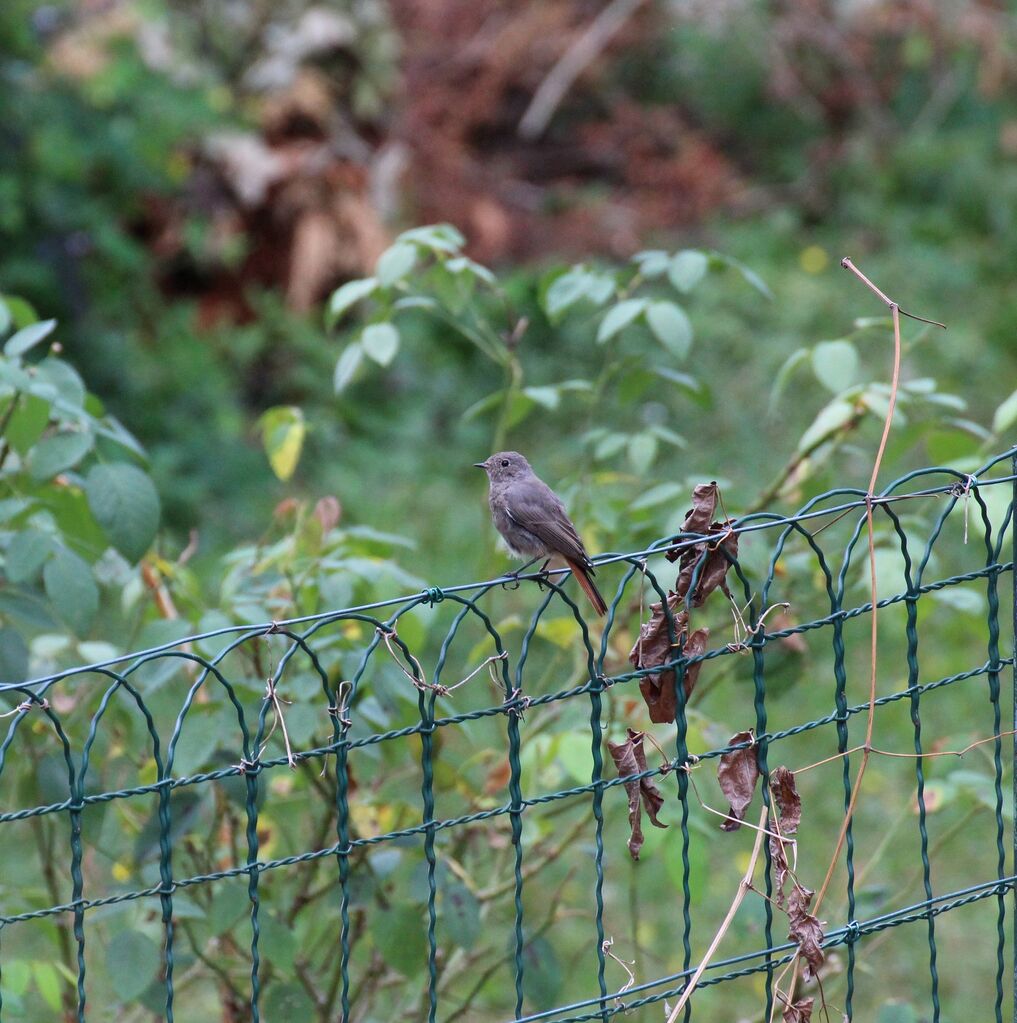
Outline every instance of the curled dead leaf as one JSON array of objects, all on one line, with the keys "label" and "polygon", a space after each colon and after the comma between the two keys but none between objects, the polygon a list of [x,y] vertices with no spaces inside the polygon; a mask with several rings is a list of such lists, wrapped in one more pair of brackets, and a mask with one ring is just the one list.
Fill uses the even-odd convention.
[{"label": "curled dead leaf", "polygon": [[779,766],[771,773],[770,784],[779,812],[779,826],[782,835],[788,836],[795,833],[801,821],[801,799],[796,787],[796,783],[794,773],[784,766]]},{"label": "curled dead leaf", "polygon": [[814,998],[810,997],[791,1002],[784,994],[778,991],[776,996],[785,1006],[782,1015],[782,1023],[810,1023],[814,1004]]},{"label": "curled dead leaf", "polygon": [[[652,824],[660,829],[668,827],[657,819],[657,815],[663,805],[663,795],[649,776],[623,783],[628,795],[630,832],[628,847],[633,860],[637,860],[644,840],[642,829],[642,808],[646,810]],[[620,777],[639,774],[648,770],[643,745],[644,733],[628,727],[626,741],[618,743],[608,742],[608,747]]]},{"label": "curled dead leaf", "polygon": [[788,896],[787,907],[789,919],[789,939],[798,945],[799,953],[805,964],[803,975],[807,981],[816,975],[825,958],[821,946],[824,935],[823,924],[808,911],[814,892],[796,883]]},{"label": "curled dead leaf", "polygon": [[[786,839],[796,833],[801,819],[801,800],[796,787],[794,775],[787,767],[779,766],[770,776],[770,786],[778,812],[776,829],[781,837]],[[790,874],[786,853],[787,845],[775,836],[770,836],[769,845],[774,872],[775,890],[775,900],[778,906],[783,907],[785,902],[785,886]]]},{"label": "curled dead leaf", "polygon": [[[651,604],[651,619],[641,625],[638,639],[629,654],[629,661],[638,669],[652,668],[673,662],[678,658],[680,648],[683,659],[700,656],[705,652],[710,630],[704,628],[688,633],[688,611],[679,608],[680,601],[676,593],[668,596],[666,612],[663,602]],[[649,711],[650,720],[656,723],[670,723],[676,721],[677,705],[675,690],[675,667],[670,667],[663,671],[640,678],[640,690]],[[695,686],[702,663],[698,661],[686,666],[683,685],[686,699],[690,696]],[[673,622],[675,640],[672,644],[669,616]]]},{"label": "curled dead leaf", "polygon": [[721,789],[729,803],[728,818],[720,826],[722,830],[729,831],[737,830],[745,816],[745,812],[753,797],[759,774],[754,736],[750,730],[734,734],[729,740],[728,745],[733,746],[748,742],[750,745],[722,754],[718,765],[717,776]]},{"label": "curled dead leaf", "polygon": [[691,602],[692,607],[700,607],[717,587],[730,597],[730,592],[726,583],[726,575],[738,552],[738,535],[730,532],[731,520],[713,521],[719,498],[719,489],[715,482],[697,485],[693,491],[693,507],[687,512],[682,528],[682,533],[698,534],[710,538],[683,549],[668,552],[665,556],[669,561],[679,561],[680,570],[675,589],[680,601],[684,602],[692,585],[693,577],[698,574]]}]

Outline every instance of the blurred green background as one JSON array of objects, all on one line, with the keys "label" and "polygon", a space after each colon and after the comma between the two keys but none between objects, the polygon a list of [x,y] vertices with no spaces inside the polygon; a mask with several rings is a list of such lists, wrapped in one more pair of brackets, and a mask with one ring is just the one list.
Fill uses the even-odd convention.
[{"label": "blurred green background", "polygon": [[[930,463],[969,471],[1014,443],[1016,346],[1017,24],[1007,7],[987,2],[837,3],[333,0],[129,0],[7,1],[0,12],[0,292],[4,296],[2,382],[0,663],[9,682],[222,626],[290,617],[502,573],[476,462],[501,446],[519,449],[563,496],[593,552],[635,550],[679,527],[695,482],[721,480],[727,512],[792,509],[829,486],[866,487],[886,407],[892,345],[885,308],[838,264],[845,254],[905,309],[949,324],[946,332],[906,320],[903,389],[881,480]],[[533,921],[530,1012],[593,993],[589,860],[589,805],[527,813],[526,845],[549,862],[527,882]],[[512,999],[506,953],[505,832],[495,827],[452,838],[443,850],[446,925],[464,937],[442,965],[447,1019],[508,1019]],[[419,946],[420,846],[383,847],[358,862],[371,879],[358,894],[360,1019],[421,1018]],[[607,799],[610,911],[617,951],[645,981],[680,964],[672,832],[650,831],[640,864],[627,863],[624,797]],[[291,911],[300,877],[270,884],[276,962],[267,978],[268,1017],[334,1018],[331,915]],[[869,916],[921,897],[913,841],[914,764],[875,762],[857,845],[876,854],[866,896]],[[978,751],[966,777],[934,760],[937,891],[994,873],[991,765]],[[194,984],[182,991],[187,1019],[226,1020],[249,967],[232,905],[245,896],[194,890],[182,931]],[[134,909],[89,918],[120,951],[95,967],[89,1019],[148,1019],[158,1003],[158,921]],[[47,925],[4,934],[4,1014],[34,1020],[65,1018],[74,995],[67,931]],[[444,739],[438,813],[444,817],[503,802],[503,729],[478,723]],[[56,815],[0,829],[20,869],[2,884],[6,913],[62,901],[64,821]],[[589,779],[588,707],[527,717],[524,793]],[[153,883],[148,808],[97,807],[88,877],[94,891]],[[928,601],[922,682],[983,663],[985,584]],[[860,989],[867,1019],[929,1019],[927,949],[907,927],[890,938],[894,964],[868,959]],[[362,835],[419,821],[417,745],[365,752],[356,825]],[[278,856],[329,842],[331,782],[304,771],[266,783],[278,808],[265,840]],[[944,1020],[992,1012],[994,926],[983,903],[942,923],[952,947],[986,947],[963,971],[943,971]],[[827,641],[810,637],[802,649],[777,650],[770,683],[777,728],[833,709]],[[214,791],[180,804],[179,869],[193,873],[232,861],[242,826],[233,793]],[[719,835],[705,813],[695,824],[699,950],[723,916],[752,837]],[[693,695],[690,749],[710,749],[755,722],[742,661]],[[45,733],[23,727],[4,768],[5,808],[65,799]],[[88,784],[107,788],[155,775],[141,728],[126,706],[114,709]],[[833,774],[803,784],[813,836],[803,872],[815,888],[831,852],[843,798]],[[416,721],[416,698],[393,663],[372,680],[356,727],[386,729]],[[975,715],[953,690],[929,702],[931,741],[956,749],[993,732],[986,705]],[[532,668],[536,691],[565,688],[586,670],[565,625],[541,633]],[[213,693],[173,774],[236,761]],[[800,551],[780,566],[793,622],[828,613],[815,565]],[[699,1018],[762,1019],[761,989],[750,981],[697,995]],[[309,674],[291,677],[295,741],[323,740],[327,724]],[[168,738],[188,675],[155,671],[144,689]],[[906,685],[902,621],[885,615],[881,693]],[[97,678],[64,693],[68,733],[80,739],[102,695]],[[406,625],[405,638],[425,664],[433,663],[447,614],[439,609]],[[255,710],[278,643],[230,663]],[[324,662],[339,681],[369,637],[352,626],[329,639]],[[517,640],[535,598],[527,587],[496,599],[498,628]],[[953,528],[927,571],[945,574],[983,564]],[[607,662],[620,672],[643,610],[628,593]],[[606,721],[609,737],[649,724],[639,700],[615,697]],[[898,703],[881,720],[883,746],[908,749],[912,724]],[[759,945],[760,905],[746,905],[726,952]],[[779,761],[799,766],[833,751],[833,734],[816,732]],[[865,699],[865,621],[850,655],[849,704]],[[884,593],[903,588],[889,530],[877,536]],[[938,506],[914,507],[908,534],[924,543]],[[457,653],[462,677],[486,656],[477,633]],[[475,682],[454,709],[487,705],[494,695]],[[863,563],[850,575],[849,603],[867,599]],[[728,610],[706,612],[718,642],[728,641]],[[742,551],[753,572],[766,568],[765,543]],[[332,908],[322,867],[311,906]],[[827,987],[832,1007],[843,997],[834,959]],[[661,745],[673,749],[673,728],[654,728]],[[884,842],[888,820],[909,838]]]}]

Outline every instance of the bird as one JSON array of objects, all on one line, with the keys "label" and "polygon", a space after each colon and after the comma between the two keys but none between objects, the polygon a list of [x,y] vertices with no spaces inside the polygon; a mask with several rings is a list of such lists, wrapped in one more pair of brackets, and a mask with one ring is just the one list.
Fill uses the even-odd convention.
[{"label": "bird", "polygon": [[516,572],[515,576],[542,557],[546,559],[543,569],[554,555],[561,557],[572,571],[598,615],[606,615],[607,605],[593,581],[594,567],[562,501],[534,472],[526,458],[518,452],[504,451],[490,455],[484,462],[473,463],[475,467],[484,469],[489,479],[489,504],[494,523],[513,557],[532,559]]}]

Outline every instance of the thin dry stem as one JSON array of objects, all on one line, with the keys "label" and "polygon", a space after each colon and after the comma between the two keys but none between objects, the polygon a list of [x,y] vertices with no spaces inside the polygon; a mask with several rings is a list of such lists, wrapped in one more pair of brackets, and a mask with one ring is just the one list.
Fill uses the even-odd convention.
[{"label": "thin dry stem", "polygon": [[[757,826],[747,821],[736,818],[707,804],[702,798],[688,765],[683,768],[688,774],[690,783],[697,800],[702,809],[707,812],[744,827],[753,830],[757,830]],[[768,831],[765,827],[761,830],[766,836],[779,842],[783,845],[791,845],[794,849],[794,860],[797,856],[797,844],[796,840],[783,837],[779,832]]]},{"label": "thin dry stem", "polygon": [[675,1023],[682,1010],[696,988],[702,975],[727,932],[742,901],[751,887],[752,878],[762,844],[768,808],[764,806],[761,811],[754,844],[746,871],[740,882],[727,914],[698,967],[667,1019],[666,1023]]},{"label": "thin dry stem", "polygon": [[[870,747],[870,753],[882,756],[906,759],[929,759],[948,756],[962,757],[971,750],[981,745],[1017,734],[1017,728],[978,739],[960,750],[942,750],[934,752],[901,752],[891,751]],[[851,748],[795,770],[796,775],[814,768],[822,766],[863,750],[865,745],[860,744]]]},{"label": "thin dry stem", "polygon": [[271,700],[274,710],[273,723],[258,753],[260,760],[277,725],[281,728],[289,767],[294,770],[297,762],[292,750],[281,705],[273,677],[268,677],[266,684],[265,700]]},{"label": "thin dry stem", "polygon": [[627,975],[628,979],[624,986],[618,989],[616,993],[619,997],[631,988],[635,983],[635,976],[630,967],[635,965],[635,960],[627,962],[623,960],[611,951],[614,941],[613,937],[604,940],[602,944],[602,952],[620,965]]},{"label": "thin dry stem", "polygon": [[[892,424],[899,387],[901,350],[900,307],[860,271],[846,256],[840,265],[852,272],[890,308],[892,317],[894,346],[892,379],[888,406],[878,450],[874,461],[866,498],[866,522],[868,546],[872,611],[871,618],[870,661],[871,665],[868,709],[866,723],[865,740],[861,750],[862,757],[832,857],[822,885],[817,895],[813,911],[817,913],[831,882],[856,808],[863,778],[871,755],[877,681],[878,614],[877,571],[876,566],[873,512],[875,489]],[[943,324],[907,313],[903,313],[911,318],[934,324],[945,328]]]}]

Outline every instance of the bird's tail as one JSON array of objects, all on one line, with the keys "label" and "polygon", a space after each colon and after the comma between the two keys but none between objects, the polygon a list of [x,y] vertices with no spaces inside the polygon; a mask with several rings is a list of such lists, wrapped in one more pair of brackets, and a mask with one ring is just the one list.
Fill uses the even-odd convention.
[{"label": "bird's tail", "polygon": [[573,573],[577,581],[588,597],[597,614],[601,616],[605,615],[607,611],[607,605],[591,578],[593,570],[572,559],[564,558]]}]

